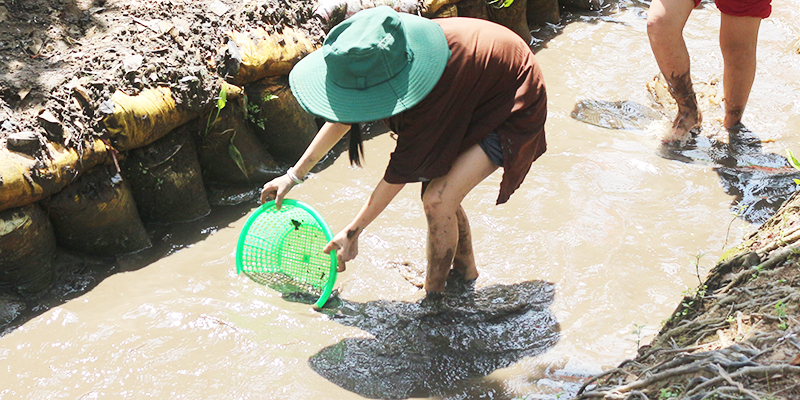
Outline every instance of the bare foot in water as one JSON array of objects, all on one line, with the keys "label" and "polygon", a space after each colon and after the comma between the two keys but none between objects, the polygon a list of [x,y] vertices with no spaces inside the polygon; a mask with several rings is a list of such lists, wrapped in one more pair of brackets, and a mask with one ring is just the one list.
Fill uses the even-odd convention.
[{"label": "bare foot in water", "polygon": [[663,144],[677,144],[681,145],[686,143],[692,136],[692,132],[700,129],[702,124],[702,114],[696,109],[692,111],[679,112],[674,121],[673,122],[672,131],[661,138]]}]

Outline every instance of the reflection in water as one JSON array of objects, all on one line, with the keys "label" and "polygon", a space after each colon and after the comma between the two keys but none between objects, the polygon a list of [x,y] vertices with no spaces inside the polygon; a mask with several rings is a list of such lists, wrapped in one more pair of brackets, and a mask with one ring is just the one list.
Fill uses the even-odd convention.
[{"label": "reflection in water", "polygon": [[553,300],[555,290],[552,283],[540,281],[528,281],[511,285],[494,285],[474,291],[465,286],[448,293],[439,302],[428,299],[413,303],[398,301],[375,301],[360,303],[346,301],[332,318],[343,325],[356,327],[371,333],[375,338],[349,338],[322,350],[310,358],[309,364],[317,373],[341,387],[368,398],[393,398],[424,397],[454,393],[462,381],[483,377],[500,368],[506,367],[525,357],[541,354],[557,342],[560,328],[554,316],[548,308]]},{"label": "reflection in water", "polygon": [[[719,176],[723,190],[728,194],[735,197],[730,210],[749,223],[759,224],[764,223],[797,188],[793,180],[800,177],[800,172],[790,166],[786,158],[779,154],[763,152],[760,138],[742,126],[729,132],[729,142],[724,142],[710,136],[696,135],[686,145],[664,144],[659,148],[659,155],[667,159],[690,163],[709,164]],[[625,129],[644,130],[660,119],[660,114],[646,106],[633,101],[624,101],[582,100],[577,102],[571,114],[572,118],[585,123],[609,129]]]},{"label": "reflection in water", "polygon": [[800,178],[800,172],[791,166],[785,157],[779,154],[763,152],[760,139],[744,127],[729,132],[729,143],[703,136],[697,136],[686,145],[681,147],[670,145],[661,146],[660,155],[666,158],[689,163],[706,163],[714,165],[714,171],[719,175],[723,189],[727,194],[735,196],[731,207],[733,212],[748,222],[758,224],[765,222],[797,189],[794,179]]}]

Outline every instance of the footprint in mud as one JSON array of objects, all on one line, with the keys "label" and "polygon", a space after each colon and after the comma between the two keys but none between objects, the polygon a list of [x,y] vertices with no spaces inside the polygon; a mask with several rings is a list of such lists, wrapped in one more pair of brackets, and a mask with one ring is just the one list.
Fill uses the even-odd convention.
[{"label": "footprint in mud", "polygon": [[433,301],[425,299],[413,303],[400,301],[377,301],[358,303],[345,300],[337,312],[331,315],[332,320],[347,326],[357,327],[371,334],[371,338],[350,338],[323,349],[309,359],[312,369],[325,378],[343,388],[368,398],[395,399],[413,397],[450,396],[465,393],[482,378],[496,370],[509,366],[523,358],[543,353],[558,341],[560,326],[549,308],[555,293],[554,284],[541,281],[529,281],[510,285],[495,285],[473,290],[471,285],[462,285],[445,293],[443,297]]}]

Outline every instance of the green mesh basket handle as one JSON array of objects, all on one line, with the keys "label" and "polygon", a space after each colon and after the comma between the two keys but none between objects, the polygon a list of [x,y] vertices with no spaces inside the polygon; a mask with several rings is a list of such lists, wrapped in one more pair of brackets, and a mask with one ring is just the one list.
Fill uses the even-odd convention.
[{"label": "green mesh basket handle", "polygon": [[245,273],[251,276],[262,274],[275,274],[289,277],[297,286],[321,295],[314,306],[319,309],[326,303],[331,293],[337,277],[337,262],[336,251],[331,251],[330,255],[322,253],[322,249],[333,237],[331,230],[319,213],[306,203],[291,199],[284,199],[280,210],[276,209],[274,201],[267,202],[258,208],[248,219],[242,229],[238,242],[236,256],[237,273]]}]

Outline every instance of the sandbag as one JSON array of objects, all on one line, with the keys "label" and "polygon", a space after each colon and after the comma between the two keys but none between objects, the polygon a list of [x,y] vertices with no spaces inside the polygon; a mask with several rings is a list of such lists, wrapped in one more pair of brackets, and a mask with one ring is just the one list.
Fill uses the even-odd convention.
[{"label": "sandbag", "polygon": [[18,207],[33,203],[58,191],[73,181],[85,171],[100,163],[110,160],[108,153],[108,148],[100,139],[92,142],[84,142],[80,149],[66,148],[58,143],[48,142],[45,148],[35,157],[5,149],[0,149],[0,210]]},{"label": "sandbag", "polygon": [[135,252],[151,246],[150,239],[139,217],[130,187],[112,167],[98,166],[85,174],[61,191],[42,201],[42,205],[49,215],[55,231],[58,244],[67,249],[94,255],[105,256]]},{"label": "sandbag", "polygon": [[439,12],[442,10],[449,9],[451,5],[457,4],[459,0],[424,0],[422,6],[422,15],[430,18],[435,17],[440,17],[443,15]]},{"label": "sandbag", "polygon": [[526,14],[528,23],[537,26],[545,26],[547,23],[556,24],[560,23],[560,6],[558,0],[528,0]]},{"label": "sandbag", "polygon": [[[112,143],[117,150],[123,151],[141,147],[154,142],[175,128],[198,116],[200,112],[189,110],[179,110],[169,87],[158,87],[152,89],[148,89],[135,96],[130,96],[119,90],[112,95],[110,102],[103,110],[108,114],[103,120],[106,128],[112,136]],[[109,109],[114,109],[110,114]]]},{"label": "sandbag", "polygon": [[264,146],[255,135],[247,122],[244,110],[235,102],[229,102],[217,113],[216,109],[212,112],[209,118],[201,119],[207,121],[208,126],[197,135],[197,152],[204,181],[208,183],[229,184],[262,184],[282,174],[282,170],[275,162]]},{"label": "sandbag", "polygon": [[382,6],[388,6],[399,12],[415,14],[426,9],[430,9],[430,14],[435,14],[437,10],[447,2],[453,3],[459,0],[425,0],[422,5],[418,0],[321,0],[314,9],[314,15],[318,18],[326,25],[325,28],[329,29],[358,12],[362,10]]},{"label": "sandbag", "polygon": [[143,221],[165,224],[194,220],[207,215],[210,210],[203,183],[200,167],[192,138],[186,127],[180,127],[148,146],[130,151],[128,155],[122,163],[123,177],[129,181],[140,216]]},{"label": "sandbag", "polygon": [[56,276],[54,263],[53,263],[56,250],[56,241],[52,226],[46,214],[36,203],[0,211],[0,286],[9,287],[22,294],[34,294],[49,288]]},{"label": "sandbag", "polygon": [[248,101],[248,120],[257,136],[267,147],[267,151],[277,160],[289,163],[293,163],[297,161],[314,138],[318,128],[314,117],[304,111],[293,95],[289,86],[287,77],[268,78],[247,86],[245,90]]},{"label": "sandbag", "polygon": [[287,75],[294,65],[302,58],[317,49],[312,40],[302,33],[290,27],[284,27],[282,32],[269,33],[261,27],[245,32],[233,31],[229,33],[229,40],[224,51],[223,74],[230,83],[241,86],[269,76]]},{"label": "sandbag", "polygon": [[602,0],[559,0],[560,6],[568,9],[572,9],[588,11],[599,11],[605,3],[606,5],[608,1]]},{"label": "sandbag", "polygon": [[[172,130],[195,118],[213,106],[214,102],[209,99],[208,106],[200,109],[179,108],[169,87],[161,87],[144,90],[136,96],[130,96],[119,90],[112,95],[111,99],[104,103],[99,112],[105,115],[103,122],[111,137],[112,143],[117,150],[124,151],[145,146],[159,139]],[[234,98],[242,94],[242,89],[224,82],[219,82],[221,90],[226,92],[229,97]]]},{"label": "sandbag", "polygon": [[504,5],[504,0],[493,0],[492,3],[494,5],[489,7],[489,19],[494,22],[504,26],[510,29],[519,35],[528,44],[532,43],[532,38],[531,31],[528,25],[527,18],[527,4],[528,0],[515,0],[509,5]]}]

